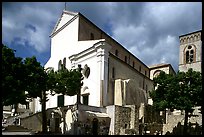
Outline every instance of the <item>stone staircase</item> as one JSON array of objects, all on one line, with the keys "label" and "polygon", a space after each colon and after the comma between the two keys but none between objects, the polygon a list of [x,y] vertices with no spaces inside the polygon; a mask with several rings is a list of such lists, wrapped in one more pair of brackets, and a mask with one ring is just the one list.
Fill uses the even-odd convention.
[{"label": "stone staircase", "polygon": [[27,117],[32,113],[29,111],[24,111],[26,112],[19,114],[21,115],[16,116],[12,116],[8,118],[7,117],[7,121],[4,125],[4,127],[6,127],[10,125],[16,125],[14,123],[16,118],[22,119],[23,118]]},{"label": "stone staircase", "polygon": [[32,131],[28,129],[19,125],[8,125],[7,128],[6,126],[4,131],[9,132],[30,132]]}]

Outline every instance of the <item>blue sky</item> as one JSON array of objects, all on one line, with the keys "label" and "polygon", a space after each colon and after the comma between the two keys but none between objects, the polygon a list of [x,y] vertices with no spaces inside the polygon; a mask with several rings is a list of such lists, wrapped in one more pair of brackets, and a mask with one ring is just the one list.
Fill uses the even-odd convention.
[{"label": "blue sky", "polygon": [[[178,70],[179,56],[179,36],[184,34],[202,29],[202,2],[67,2],[67,10],[81,13],[99,27],[111,36],[147,65],[150,65],[162,63],[170,63],[176,71]],[[9,47],[16,50],[16,56],[19,56],[23,58],[27,57],[36,56],[39,62],[43,65],[50,59],[50,34],[62,12],[65,7],[65,2],[4,2],[2,5],[2,42]]]}]

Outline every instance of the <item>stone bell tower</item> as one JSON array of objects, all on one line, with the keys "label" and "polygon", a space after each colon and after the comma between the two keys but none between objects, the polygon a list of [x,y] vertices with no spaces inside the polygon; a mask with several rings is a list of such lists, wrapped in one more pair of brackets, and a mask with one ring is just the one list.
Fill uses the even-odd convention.
[{"label": "stone bell tower", "polygon": [[179,36],[180,42],[179,59],[179,71],[184,71],[184,72],[188,71],[189,68],[191,68],[195,71],[199,71],[201,72],[202,53],[202,43],[201,34],[201,30],[198,31],[186,34]]}]

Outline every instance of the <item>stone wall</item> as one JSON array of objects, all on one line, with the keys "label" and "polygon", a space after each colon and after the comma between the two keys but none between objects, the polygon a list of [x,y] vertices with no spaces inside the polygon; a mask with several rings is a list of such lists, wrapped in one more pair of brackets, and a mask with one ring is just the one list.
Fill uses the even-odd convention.
[{"label": "stone wall", "polygon": [[[167,121],[165,125],[164,123],[163,130],[163,134],[166,134],[167,131],[171,132],[169,133],[173,132],[173,129],[179,124],[177,123],[181,123],[181,125],[184,125],[184,113],[182,114],[177,114],[176,116],[176,113],[171,113],[166,115],[168,116],[165,118],[167,118],[166,122]],[[190,123],[193,125],[198,124],[198,125],[202,125],[202,114],[200,114],[198,109],[200,108],[198,107],[196,107],[193,113],[193,116],[190,117],[188,121]]]},{"label": "stone wall", "polygon": [[[21,126],[22,126],[33,131],[37,132],[42,131],[42,114],[41,112],[37,112],[37,113],[31,115],[27,117],[21,119],[21,124],[20,122]],[[47,117],[47,121],[49,121],[51,118],[51,112],[57,108],[51,108],[46,110]]]},{"label": "stone wall", "polygon": [[152,107],[154,106],[148,105],[146,106],[145,107],[145,114],[144,123],[158,123],[160,124],[165,123],[166,119],[166,115],[165,111],[157,111]]},{"label": "stone wall", "polygon": [[125,129],[126,129],[130,128],[131,114],[131,108],[119,106],[115,106],[115,130],[114,128],[115,133],[113,134],[118,135],[124,135],[125,133]]},{"label": "stone wall", "polygon": [[28,129],[38,132],[38,131],[42,131],[42,121],[41,123],[42,119],[42,115],[39,111],[38,113],[35,113],[35,114],[25,118],[21,119],[21,126],[22,126]]},{"label": "stone wall", "polygon": [[135,134],[137,134],[138,136],[139,132],[139,107],[135,105],[125,105],[125,107],[127,107],[131,108],[131,114],[130,119],[131,117],[130,122],[130,129],[134,129]]}]

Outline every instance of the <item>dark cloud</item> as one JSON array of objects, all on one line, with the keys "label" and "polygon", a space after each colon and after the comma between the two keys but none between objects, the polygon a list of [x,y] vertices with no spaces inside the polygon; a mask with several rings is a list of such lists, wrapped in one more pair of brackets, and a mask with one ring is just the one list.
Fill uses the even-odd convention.
[{"label": "dark cloud", "polygon": [[[147,65],[162,63],[171,63],[175,70],[178,71],[179,45],[179,35],[199,30],[202,28],[202,2],[125,2],[67,2],[66,5],[68,10],[81,13],[124,46]],[[29,47],[35,50],[35,54],[41,58],[44,53],[44,57],[48,57],[47,60],[49,59],[48,52],[50,55],[50,41],[49,36],[62,12],[65,7],[65,2],[46,2],[40,3],[32,2],[15,2],[17,3],[11,2],[9,3],[3,3],[2,8],[2,37],[3,42],[10,44],[12,41],[14,45],[21,45],[21,51],[23,46]]]}]

